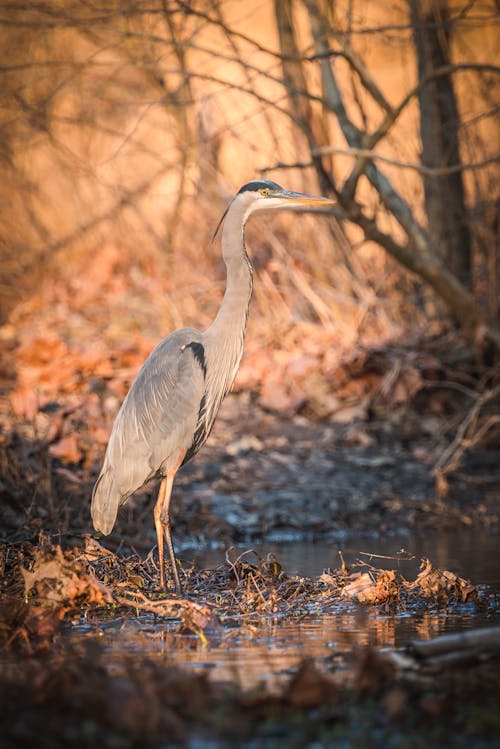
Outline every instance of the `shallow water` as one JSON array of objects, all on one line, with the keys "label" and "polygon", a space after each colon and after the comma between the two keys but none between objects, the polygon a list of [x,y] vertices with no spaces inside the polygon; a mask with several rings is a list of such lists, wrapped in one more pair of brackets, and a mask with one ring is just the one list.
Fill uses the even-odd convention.
[{"label": "shallow water", "polygon": [[[400,569],[403,574],[413,576],[417,573],[420,560],[425,557],[430,559],[434,567],[449,570],[469,580],[476,585],[488,585],[500,594],[500,533],[479,529],[465,528],[451,531],[428,531],[424,534],[406,533],[391,534],[386,536],[369,535],[357,536],[349,535],[346,539],[326,542],[298,542],[257,544],[252,547],[258,554],[265,555],[273,551],[286,572],[291,575],[314,576],[320,575],[325,569],[339,569],[341,561],[340,551],[348,568],[358,560],[368,562],[379,568]],[[224,553],[219,550],[201,552],[192,556],[198,566],[214,567],[224,561]],[[414,556],[415,560],[401,561],[395,559],[401,549]],[[252,561],[251,555],[247,560]]]},{"label": "shallow water", "polygon": [[[324,569],[340,567],[339,549],[349,568],[359,559],[378,567],[399,568],[406,578],[415,579],[421,557],[429,557],[436,567],[449,570],[468,579],[484,591],[487,605],[479,608],[473,604],[465,604],[446,611],[433,606],[392,614],[344,600],[328,615],[311,613],[300,620],[274,623],[256,628],[249,626],[226,627],[208,638],[207,647],[195,635],[178,635],[175,624],[145,615],[104,622],[75,622],[59,636],[73,642],[96,635],[106,650],[111,664],[118,663],[125,653],[139,653],[197,671],[208,671],[210,677],[219,680],[234,680],[248,689],[261,682],[278,687],[282,679],[304,658],[313,657],[326,663],[339,659],[356,645],[372,645],[382,648],[398,648],[411,639],[427,639],[441,634],[500,623],[500,535],[481,530],[466,529],[452,532],[430,532],[423,535],[394,535],[384,538],[366,537],[326,543],[270,543],[254,548],[261,555],[274,552],[286,573],[317,577]],[[214,567],[224,561],[224,551],[218,550],[191,555],[198,567]],[[416,557],[410,561],[386,559],[366,554],[395,557],[402,547]],[[256,559],[249,554],[248,561],[253,563]]]}]

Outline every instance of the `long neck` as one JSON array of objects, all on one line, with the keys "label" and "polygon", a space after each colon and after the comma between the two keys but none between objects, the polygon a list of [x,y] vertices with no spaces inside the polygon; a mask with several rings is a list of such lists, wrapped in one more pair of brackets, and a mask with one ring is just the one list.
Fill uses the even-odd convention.
[{"label": "long neck", "polygon": [[244,242],[244,225],[246,217],[246,207],[234,201],[227,214],[222,235],[222,250],[227,272],[227,279],[224,297],[216,318],[204,334],[207,354],[211,361],[209,376],[221,398],[229,390],[236,375],[242,354],[248,313],[252,290],[252,267],[246,252]]},{"label": "long neck", "polygon": [[244,224],[246,216],[246,211],[244,206],[233,203],[227,214],[222,235],[222,251],[227,273],[226,289],[222,303],[215,319],[206,332],[221,342],[228,338],[240,341],[242,347],[252,290],[252,266],[246,253],[244,241]]}]

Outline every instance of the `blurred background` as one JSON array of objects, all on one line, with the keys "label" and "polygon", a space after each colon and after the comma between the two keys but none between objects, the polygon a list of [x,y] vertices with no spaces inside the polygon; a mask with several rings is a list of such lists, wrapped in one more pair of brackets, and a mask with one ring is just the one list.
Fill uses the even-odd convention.
[{"label": "blurred background", "polygon": [[[266,0],[81,2],[0,3],[1,134],[0,231],[1,386],[4,434],[21,427],[65,464],[95,472],[119,404],[143,360],[160,338],[184,324],[204,329],[212,321],[224,291],[225,273],[218,242],[210,241],[221,214],[237,189],[251,179],[268,177],[291,189],[338,197],[336,216],[264,215],[251,219],[246,240],[256,273],[245,357],[234,388],[251,394],[265,410],[345,422],[368,415],[374,400],[382,398],[388,409],[410,400],[422,389],[426,372],[437,373],[444,353],[458,352],[440,375],[443,381],[467,359],[468,369],[455,389],[468,388],[477,410],[474,433],[492,439],[500,418],[480,421],[483,404],[495,402],[494,367],[500,344],[498,210],[499,8],[495,0],[459,1]],[[470,413],[470,397],[455,413],[454,430]]]}]

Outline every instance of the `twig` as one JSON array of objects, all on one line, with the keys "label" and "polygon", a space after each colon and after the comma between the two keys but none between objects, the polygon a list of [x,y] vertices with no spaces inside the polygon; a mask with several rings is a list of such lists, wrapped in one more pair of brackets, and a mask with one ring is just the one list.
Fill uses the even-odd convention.
[{"label": "twig", "polygon": [[256,553],[254,549],[250,549],[245,551],[238,556],[234,562],[229,559],[228,554],[232,551],[236,551],[235,547],[233,546],[226,550],[225,554],[225,558],[227,563],[231,568],[236,578],[237,584],[240,584],[240,579],[236,569],[236,566],[241,559],[245,556],[251,553]]},{"label": "twig", "polygon": [[[351,156],[357,158],[364,158],[372,161],[377,160],[388,164],[397,168],[414,170],[423,175],[433,177],[441,177],[467,170],[483,168],[485,166],[500,161],[500,153],[478,162],[466,163],[457,164],[445,167],[427,167],[421,164],[410,162],[402,162],[375,152],[371,149],[350,147],[352,148],[346,148],[334,146],[322,146],[310,150],[313,156],[329,154],[337,154]],[[285,165],[281,165],[281,169]]]},{"label": "twig", "polygon": [[402,549],[401,551],[401,555],[397,556],[382,555],[373,553],[360,551],[359,554],[366,556],[370,558],[384,559],[398,561],[407,561],[415,559],[415,555]]},{"label": "twig", "polygon": [[439,493],[445,495],[447,488],[446,475],[458,468],[464,452],[472,447],[494,426],[500,422],[500,415],[495,414],[488,417],[481,425],[477,426],[480,414],[484,405],[500,395],[500,386],[478,394],[475,401],[458,428],[454,439],[443,452],[435,464],[432,473],[436,479]]}]

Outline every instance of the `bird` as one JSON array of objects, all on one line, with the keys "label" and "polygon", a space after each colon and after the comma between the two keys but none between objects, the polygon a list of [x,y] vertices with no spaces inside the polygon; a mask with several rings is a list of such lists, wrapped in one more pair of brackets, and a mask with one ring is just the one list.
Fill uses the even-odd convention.
[{"label": "bird", "polygon": [[119,509],[135,491],[154,478],[160,481],[154,512],[161,590],[166,590],[164,541],[166,541],[177,595],[183,595],[170,527],[170,505],[173,482],[178,470],[196,455],[209,436],[220,406],[231,387],[236,376],[242,356],[253,283],[253,268],[245,247],[245,225],[251,215],[260,210],[326,208],[336,203],[333,199],[289,191],[269,179],[250,181],[241,187],[227,207],[215,231],[214,240],[223,224],[221,241],[223,258],[226,268],[226,287],[221,305],[211,325],[203,332],[187,327],[176,330],[160,341],[142,365],[117,414],[110,436],[101,470],[92,492],[91,511],[94,528],[105,535],[111,534]]}]

